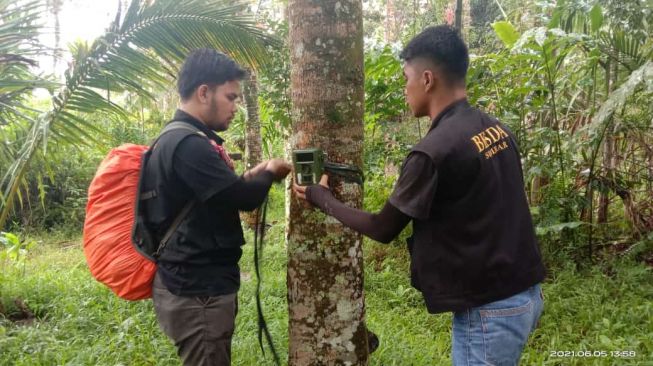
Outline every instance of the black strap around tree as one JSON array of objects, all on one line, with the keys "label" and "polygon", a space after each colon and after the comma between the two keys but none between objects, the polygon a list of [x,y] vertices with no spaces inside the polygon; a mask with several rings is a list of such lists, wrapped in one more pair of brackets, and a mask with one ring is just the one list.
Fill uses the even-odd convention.
[{"label": "black strap around tree", "polygon": [[360,168],[356,166],[346,164],[334,163],[326,161],[324,164],[324,170],[337,175],[343,177],[346,181],[353,182],[362,186],[364,182],[364,174]]},{"label": "black strap around tree", "polygon": [[254,236],[254,261],[257,280],[256,291],[256,300],[258,323],[258,340],[263,356],[265,352],[263,344],[263,334],[264,334],[273,356],[276,365],[280,365],[280,360],[263,314],[260,294],[261,290],[261,278],[259,261],[262,256],[263,245],[265,230],[266,217],[268,201],[267,195],[264,202],[256,211],[256,222]]}]

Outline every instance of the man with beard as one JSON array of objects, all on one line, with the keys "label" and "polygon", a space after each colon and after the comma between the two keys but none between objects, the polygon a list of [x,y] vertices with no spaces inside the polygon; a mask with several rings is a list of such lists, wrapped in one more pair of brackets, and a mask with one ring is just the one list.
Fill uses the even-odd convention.
[{"label": "man with beard", "polygon": [[[230,365],[231,341],[237,309],[237,293],[240,283],[239,260],[242,254],[241,246],[245,243],[238,210],[254,210],[262,204],[273,182],[282,180],[290,171],[290,165],[281,159],[274,159],[262,163],[240,176],[234,173],[233,164],[222,145],[224,140],[215,132],[226,131],[235,115],[240,94],[240,82],[246,74],[232,59],[212,49],[200,49],[190,53],[178,74],[178,90],[182,103],[171,122],[177,127],[165,129],[152,149],[152,154],[145,168],[143,191],[150,193],[143,205],[145,223],[157,242],[162,240],[166,243],[158,258],[158,267],[153,286],[153,301],[158,322],[166,335],[172,339],[185,365]],[[167,233],[172,226],[175,231]]]}]

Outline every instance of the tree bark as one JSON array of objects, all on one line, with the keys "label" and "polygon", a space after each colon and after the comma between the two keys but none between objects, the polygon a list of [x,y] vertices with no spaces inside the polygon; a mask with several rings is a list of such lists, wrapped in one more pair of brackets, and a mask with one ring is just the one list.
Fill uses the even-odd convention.
[{"label": "tree bark", "polygon": [[[247,113],[247,118],[245,126],[245,170],[250,169],[254,167],[262,161],[262,142],[260,121],[259,114],[258,93],[257,78],[255,73],[250,70],[247,77],[244,81],[243,86],[243,94],[246,105]],[[241,218],[247,226],[254,229],[256,225],[256,210],[251,212],[241,212]]]},{"label": "tree bark", "polygon": [[386,15],[384,23],[385,27],[384,32],[385,43],[394,43],[399,39],[401,22],[398,11],[397,12],[396,1],[398,0],[387,0],[386,5]]},{"label": "tree bark", "polygon": [[[362,237],[293,196],[290,201],[287,236],[289,261],[287,278],[289,311],[289,365],[366,365],[368,361],[368,349],[364,315]],[[291,55],[291,89],[293,132],[290,142],[290,149],[314,147],[323,149],[328,155],[328,161],[351,164],[362,167],[364,94],[362,4],[361,0],[318,1],[290,0],[288,5]],[[362,202],[362,187],[331,176],[330,184],[336,197],[351,206],[360,207]]]},{"label": "tree bark", "polygon": [[256,74],[250,71],[247,78],[244,83],[243,92],[247,110],[245,145],[246,168],[251,169],[262,161],[262,145],[261,128],[259,115],[258,92],[257,79]]},{"label": "tree bark", "polygon": [[465,40],[469,40],[469,35],[471,31],[472,20],[471,17],[471,7],[470,0],[462,0],[462,19],[461,23],[462,23],[461,35]]},{"label": "tree bark", "polygon": [[54,33],[55,41],[53,53],[53,70],[56,74],[58,63],[62,56],[60,46],[61,31],[60,22],[60,17],[61,9],[63,5],[63,0],[50,0],[46,2],[46,6],[54,17]]},{"label": "tree bark", "polygon": [[[606,133],[606,136],[604,141],[603,160],[603,174],[606,180],[613,180],[615,177],[614,171],[616,167],[615,156],[616,151],[615,146],[614,129],[610,128]],[[605,186],[599,196],[599,201],[597,217],[597,223],[602,224],[608,222],[608,212],[610,200],[610,191]]]},{"label": "tree bark", "polygon": [[454,25],[456,29],[458,29],[462,37],[463,27],[463,0],[456,0],[455,13],[455,21]]},{"label": "tree bark", "polygon": [[[615,161],[614,157],[615,151],[614,133],[615,133],[614,125],[612,124],[606,132],[603,149],[603,159],[602,163],[603,167],[603,175],[607,178],[614,179]],[[601,224],[607,222],[608,218],[609,202],[609,195],[610,193],[608,189],[603,189],[599,195],[599,201],[597,217],[597,223]],[[618,70],[618,63],[615,62],[608,65],[608,70],[612,64],[612,69],[606,77],[606,88],[609,96],[613,92],[617,84]]]}]

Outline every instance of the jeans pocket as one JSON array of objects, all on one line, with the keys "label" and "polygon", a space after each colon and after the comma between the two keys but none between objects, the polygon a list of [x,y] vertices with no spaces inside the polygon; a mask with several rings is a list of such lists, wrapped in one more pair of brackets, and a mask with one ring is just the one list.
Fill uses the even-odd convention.
[{"label": "jeans pocket", "polygon": [[526,304],[519,306],[515,307],[491,309],[481,309],[480,311],[481,317],[489,318],[494,317],[503,317],[516,316],[528,312],[532,311],[533,306],[532,301],[529,300]]},{"label": "jeans pocket", "polygon": [[530,299],[526,304],[515,307],[511,307],[491,309],[481,309],[480,314],[482,325],[483,339],[485,350],[485,357],[488,362],[493,365],[517,365],[523,349],[527,341],[532,328],[533,320],[533,303]]}]

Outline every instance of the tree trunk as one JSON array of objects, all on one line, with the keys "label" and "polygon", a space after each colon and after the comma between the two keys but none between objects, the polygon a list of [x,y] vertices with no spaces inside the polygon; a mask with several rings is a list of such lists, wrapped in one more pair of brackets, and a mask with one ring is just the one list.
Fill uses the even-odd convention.
[{"label": "tree trunk", "polygon": [[[615,146],[614,129],[610,128],[606,133],[603,150],[603,174],[606,180],[611,181],[613,180],[615,176],[614,172],[615,168]],[[606,187],[600,192],[597,219],[597,223],[602,224],[607,222],[610,197],[610,190]]]},{"label": "tree trunk", "polygon": [[[541,172],[539,174],[534,176],[531,183],[530,204],[534,206],[538,206],[543,203],[544,194],[541,192],[550,184],[550,178],[547,173]],[[551,119],[547,117],[540,112],[537,117],[538,118],[533,119],[533,126],[540,126],[546,128],[550,128],[552,125]]]},{"label": "tree trunk", "polygon": [[469,40],[469,35],[471,31],[472,20],[471,17],[471,7],[470,0],[462,0],[462,14],[461,18],[462,18],[461,22],[462,24],[461,35],[465,40]]},{"label": "tree trunk", "polygon": [[[637,139],[640,146],[644,151],[644,157],[646,161],[647,170],[648,174],[647,175],[648,179],[646,181],[646,189],[649,195],[649,196],[653,197],[653,144],[647,143],[647,135],[640,133]],[[653,129],[653,120],[650,128]]]},{"label": "tree trunk", "polygon": [[262,161],[262,147],[261,128],[259,116],[258,92],[257,79],[256,74],[250,71],[247,78],[244,83],[243,92],[247,110],[245,145],[246,168],[251,169]]},{"label": "tree trunk", "polygon": [[[245,170],[252,168],[262,161],[262,143],[259,113],[257,78],[253,71],[249,71],[248,75],[243,84],[243,93],[247,110],[247,116],[245,132]],[[256,210],[251,212],[241,212],[241,219],[248,226],[254,230],[256,223]]]},{"label": "tree trunk", "polygon": [[460,32],[460,33],[462,37],[463,27],[463,0],[456,0],[455,13],[455,21],[454,25],[456,29]]},{"label": "tree trunk", "polygon": [[396,0],[387,0],[386,5],[386,15],[384,23],[385,27],[384,32],[385,43],[394,43],[399,39],[401,22],[399,21],[398,16],[399,15],[396,6]]},{"label": "tree trunk", "polygon": [[[490,46],[494,41],[494,32],[491,26],[492,23],[501,17],[505,20],[507,18],[504,13],[499,1],[493,0],[469,0],[469,26],[463,20],[463,28],[466,29],[466,40],[470,49],[477,49],[483,47]],[[463,5],[463,11],[467,10]]]},{"label": "tree trunk", "polygon": [[[368,361],[368,349],[364,315],[362,237],[294,197],[290,201],[287,235],[288,247],[289,365],[366,365]],[[320,1],[292,0],[288,3],[290,37],[293,134],[290,141],[290,148],[297,149],[312,147],[322,148],[327,154],[329,161],[352,164],[362,167],[364,95],[362,5],[361,0]],[[362,202],[362,187],[331,176],[330,184],[336,197],[350,206],[360,207]]]},{"label": "tree trunk", "polygon": [[[612,124],[606,132],[603,149],[603,175],[607,178],[614,179],[614,175],[615,163],[614,158],[615,150],[614,136],[615,130]],[[599,195],[599,200],[597,216],[597,224],[606,223],[608,219],[609,199],[609,195],[610,193],[608,189],[603,189]],[[606,88],[609,96],[613,92],[617,84],[618,70],[618,63],[616,62],[607,65],[609,70],[612,64],[612,68],[606,78]]]},{"label": "tree trunk", "polygon": [[63,5],[63,0],[50,0],[45,3],[54,18],[54,38],[53,63],[53,72],[56,74],[59,61],[62,56],[60,46],[61,31],[60,22],[60,15],[61,9]]}]

